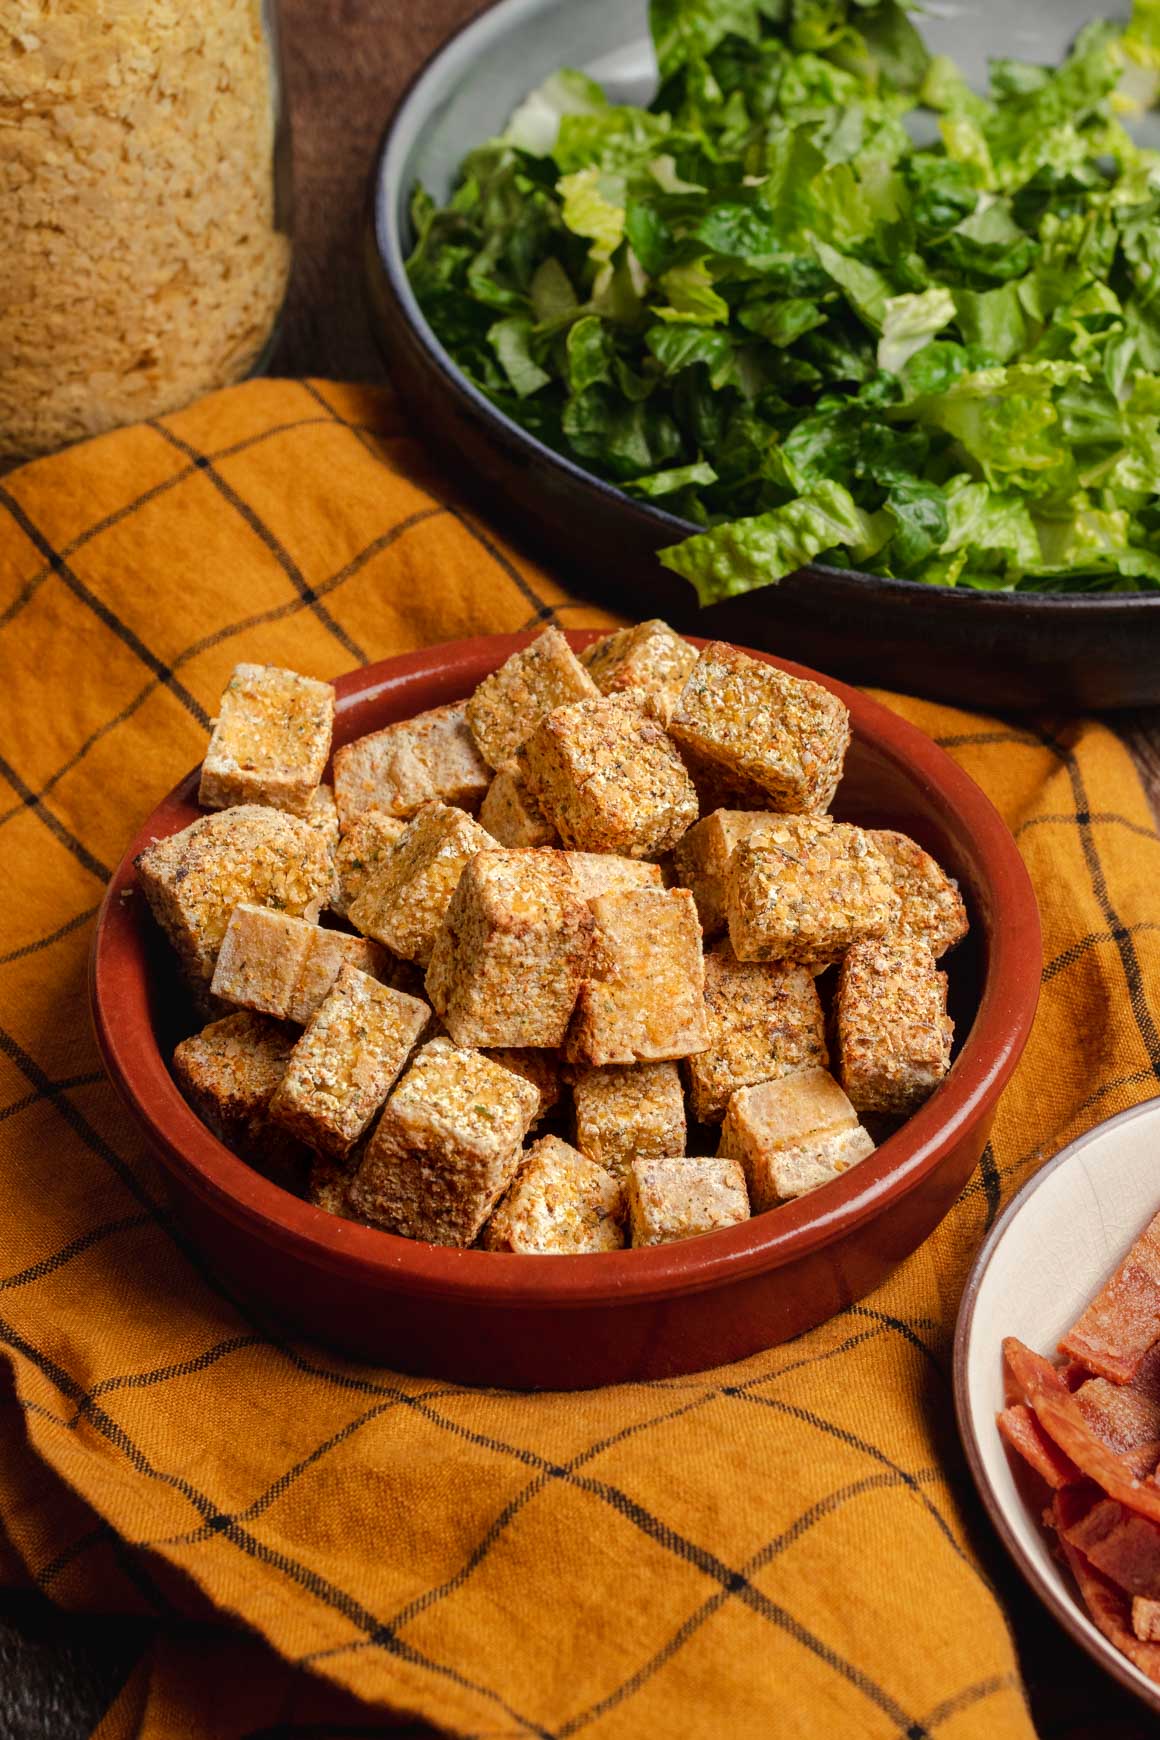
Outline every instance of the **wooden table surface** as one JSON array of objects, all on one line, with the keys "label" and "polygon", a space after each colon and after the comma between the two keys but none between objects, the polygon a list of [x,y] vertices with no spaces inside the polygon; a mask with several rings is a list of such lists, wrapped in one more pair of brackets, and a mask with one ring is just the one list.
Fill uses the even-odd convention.
[{"label": "wooden table surface", "polygon": [[[296,203],[296,265],[283,332],[272,366],[273,372],[368,380],[384,378],[364,306],[361,259],[361,205],[374,148],[392,106],[418,67],[458,26],[485,7],[481,0],[282,0],[289,102],[294,132]],[[34,1597],[0,1597],[0,1740],[83,1740],[149,1635],[145,1625],[60,1616]],[[1040,1688],[1035,1707],[1041,1734],[1076,1729],[1071,1720],[1077,1697],[1100,1709],[1106,1734],[1120,1715],[1119,1694],[1077,1658],[1064,1684]],[[1160,710],[1111,720],[1135,753],[1160,817]],[[1033,1629],[1050,1627],[1029,1602],[1024,1622]],[[1125,1737],[1132,1733],[1135,1707],[1126,1699],[1122,1707]]]}]

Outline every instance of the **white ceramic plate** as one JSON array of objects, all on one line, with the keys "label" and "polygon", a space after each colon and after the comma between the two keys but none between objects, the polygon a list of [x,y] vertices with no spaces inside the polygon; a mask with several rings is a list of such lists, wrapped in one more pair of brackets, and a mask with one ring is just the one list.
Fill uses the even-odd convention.
[{"label": "white ceramic plate", "polygon": [[956,1412],[970,1467],[987,1510],[1015,1563],[1054,1615],[1089,1655],[1158,1714],[1160,1689],[1115,1649],[1087,1616],[1070,1576],[1051,1553],[1048,1536],[1017,1484],[1014,1459],[999,1437],[994,1418],[1004,1405],[1001,1345],[1006,1336],[1016,1336],[1037,1352],[1054,1357],[1057,1344],[1160,1207],[1160,1097],[1147,1102],[1094,1128],[1050,1161],[1012,1201],[981,1249],[965,1289],[956,1331],[954,1373]]}]

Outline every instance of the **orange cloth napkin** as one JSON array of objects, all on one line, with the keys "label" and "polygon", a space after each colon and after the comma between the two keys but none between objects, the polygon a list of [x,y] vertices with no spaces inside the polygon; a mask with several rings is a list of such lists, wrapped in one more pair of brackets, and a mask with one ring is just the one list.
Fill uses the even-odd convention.
[{"label": "orange cloth napkin", "polygon": [[[612,620],[572,598],[456,502],[389,395],[369,390],[265,380],[218,395],[166,421],[113,434],[0,479],[1,842],[0,1043],[0,1565],[67,1606],[157,1615],[157,1641],[101,1725],[100,1737],[377,1733],[411,1717],[460,1735],[602,1739],[644,1735],[1026,1740],[1033,1732],[1007,1609],[1013,1601],[1030,1628],[1032,1677],[1080,1672],[1061,1636],[1037,1658],[1035,1614],[986,1529],[965,1475],[951,1414],[947,1355],[957,1302],[971,1256],[1001,1205],[1062,1142],[1160,1088],[1160,842],[1127,752],[1094,722],[1007,725],[888,696],[984,784],[1015,832],[1040,892],[1045,932],[1044,995],[1036,1031],[977,1175],[940,1229],[881,1292],[804,1338],[722,1371],[587,1394],[504,1395],[357,1365],[240,1316],[175,1233],[159,1175],[101,1073],[88,1026],[84,968],[104,881],[140,819],[204,751],[207,721],[235,661],[272,661],[320,677],[427,642],[557,620],[574,627]],[[1058,1733],[1094,1732],[1075,1699]]]}]

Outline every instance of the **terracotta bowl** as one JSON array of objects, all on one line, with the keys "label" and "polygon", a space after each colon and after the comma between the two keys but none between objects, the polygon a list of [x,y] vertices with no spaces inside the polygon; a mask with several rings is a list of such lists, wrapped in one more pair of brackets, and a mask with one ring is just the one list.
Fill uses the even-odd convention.
[{"label": "terracotta bowl", "polygon": [[[527,1257],[434,1247],[333,1218],[268,1181],[216,1140],[183,1099],[166,1061],[176,1040],[177,976],[137,886],[133,860],[150,840],[176,832],[196,817],[197,772],[191,773],[145,822],[111,881],[98,921],[91,964],[91,996],[96,1033],[108,1071],[162,1165],[188,1232],[234,1288],[272,1308],[296,1330],[400,1369],[511,1387],[576,1388],[690,1372],[738,1358],[798,1335],[872,1290],[928,1235],[952,1204],[980,1158],[997,1102],[1027,1040],[1037,1002],[1041,962],[1039,917],[1029,878],[1006,826],[978,786],[923,734],[865,696],[790,663],[754,654],[828,686],[850,707],[855,734],[836,814],[910,832],[959,879],[970,909],[973,934],[948,963],[959,1047],[948,1079],[917,1114],[858,1168],[809,1197],[728,1230],[664,1247],[579,1258]],[[409,654],[339,678],[336,745],[464,695],[531,636],[469,640]],[[595,636],[569,635],[577,649]]]}]

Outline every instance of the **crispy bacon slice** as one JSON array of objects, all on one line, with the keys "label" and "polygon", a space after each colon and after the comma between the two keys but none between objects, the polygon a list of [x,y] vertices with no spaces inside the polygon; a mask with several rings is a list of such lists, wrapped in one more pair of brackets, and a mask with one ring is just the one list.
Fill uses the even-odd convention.
[{"label": "crispy bacon slice", "polygon": [[1113,1499],[1100,1497],[1082,1517],[1070,1523],[1060,1517],[1057,1525],[1063,1538],[1128,1595],[1160,1601],[1160,1527]]},{"label": "crispy bacon slice", "polygon": [[1140,1640],[1132,1629],[1130,1599],[1095,1568],[1065,1537],[1060,1536],[1061,1546],[1091,1618],[1102,1633],[1151,1680],[1160,1684],[1160,1644]]},{"label": "crispy bacon slice", "polygon": [[1056,1367],[1015,1338],[1009,1338],[1002,1344],[1008,1371],[1043,1430],[1083,1474],[1096,1481],[1108,1495],[1160,1524],[1160,1487],[1137,1477],[1122,1456],[1096,1433],[1084,1412],[1078,1395],[1072,1396]]},{"label": "crispy bacon slice", "polygon": [[1082,1476],[1078,1468],[1058,1447],[1042,1428],[1030,1408],[1025,1403],[1015,1403],[998,1415],[997,1422],[1001,1436],[1043,1479],[1054,1490],[1081,1480]]},{"label": "crispy bacon slice", "polygon": [[1134,1377],[1145,1355],[1160,1341],[1160,1214],[1156,1216],[1137,1240],[1124,1261],[1060,1343],[1060,1351],[1115,1383],[1124,1384]]}]

